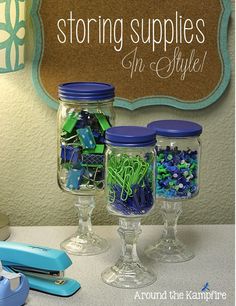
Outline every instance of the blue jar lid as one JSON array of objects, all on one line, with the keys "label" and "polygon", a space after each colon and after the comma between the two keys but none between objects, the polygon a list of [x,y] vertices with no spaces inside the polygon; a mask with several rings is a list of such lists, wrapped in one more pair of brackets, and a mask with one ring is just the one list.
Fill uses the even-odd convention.
[{"label": "blue jar lid", "polygon": [[149,128],[153,129],[156,133],[156,135],[164,136],[169,137],[184,137],[199,136],[202,132],[202,126],[194,122],[182,120],[158,120],[160,121],[155,121],[148,124],[148,128]]},{"label": "blue jar lid", "polygon": [[155,132],[151,129],[145,127],[137,126],[118,126],[107,129],[105,136],[106,142],[106,143],[114,146],[129,147],[142,147],[151,146],[155,144],[156,142],[156,136]]},{"label": "blue jar lid", "polygon": [[70,100],[97,101],[113,99],[115,95],[115,89],[113,85],[105,83],[89,82],[73,82],[71,83],[64,83],[59,85],[58,88],[58,94],[60,99],[63,100]]}]

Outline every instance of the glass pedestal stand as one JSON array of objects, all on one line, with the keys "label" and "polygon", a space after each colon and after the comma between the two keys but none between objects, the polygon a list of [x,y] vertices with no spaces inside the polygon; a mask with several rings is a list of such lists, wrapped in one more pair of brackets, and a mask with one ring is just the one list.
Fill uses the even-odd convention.
[{"label": "glass pedestal stand", "polygon": [[122,241],[122,254],[115,265],[111,267],[106,269],[102,274],[102,278],[105,283],[112,286],[122,288],[137,288],[146,286],[150,285],[156,281],[156,277],[154,273],[148,270],[141,262],[137,254],[136,245],[138,237],[141,232],[141,218],[119,218],[119,226],[118,233],[120,234]]},{"label": "glass pedestal stand", "polygon": [[0,240],[5,240],[9,238],[10,234],[9,221],[8,217],[4,214],[0,213]]},{"label": "glass pedestal stand", "polygon": [[95,196],[78,196],[78,199],[76,205],[78,209],[79,220],[79,224],[77,232],[61,243],[61,248],[71,254],[76,255],[94,255],[105,252],[109,246],[106,240],[96,235],[92,230],[91,217],[92,212],[95,206]]},{"label": "glass pedestal stand", "polygon": [[147,256],[153,259],[156,259],[162,262],[172,263],[183,262],[190,260],[194,257],[194,254],[189,250],[186,247],[176,236],[177,232],[177,222],[179,217],[182,212],[182,203],[180,202],[163,201],[161,207],[161,211],[164,222],[164,229],[160,241],[154,246],[150,246],[145,252]]}]

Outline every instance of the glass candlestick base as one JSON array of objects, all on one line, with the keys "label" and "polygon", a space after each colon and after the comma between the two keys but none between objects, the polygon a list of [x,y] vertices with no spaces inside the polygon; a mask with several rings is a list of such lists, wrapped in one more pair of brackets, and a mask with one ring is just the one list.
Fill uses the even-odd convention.
[{"label": "glass candlestick base", "polygon": [[140,219],[136,219],[120,218],[119,222],[120,226],[118,232],[122,239],[122,255],[114,266],[106,269],[102,274],[102,280],[107,284],[115,287],[122,288],[138,288],[150,285],[156,281],[156,275],[152,272],[147,269],[141,262],[138,257],[136,249],[136,244],[138,236],[141,232],[140,225]]},{"label": "glass candlestick base", "polygon": [[60,247],[67,252],[74,255],[94,255],[102,253],[106,251],[109,247],[108,242],[104,239],[95,234],[92,229],[91,220],[91,215],[93,210],[95,206],[95,200],[94,196],[79,196],[76,205],[78,209],[79,219],[79,226],[77,232],[71,236],[61,243]]},{"label": "glass candlestick base", "polygon": [[148,257],[161,261],[161,262],[172,263],[184,262],[193,259],[194,255],[176,236],[177,232],[177,222],[179,217],[182,212],[182,202],[172,202],[164,201],[161,207],[161,211],[164,221],[164,229],[162,235],[162,237],[159,242],[155,245],[148,248],[145,252]]},{"label": "glass candlestick base", "polygon": [[182,242],[177,239],[175,240],[161,240],[154,246],[149,247],[145,252],[148,257],[163,262],[169,263],[173,263],[184,262],[190,260],[194,257],[194,254],[189,250],[186,247]]}]

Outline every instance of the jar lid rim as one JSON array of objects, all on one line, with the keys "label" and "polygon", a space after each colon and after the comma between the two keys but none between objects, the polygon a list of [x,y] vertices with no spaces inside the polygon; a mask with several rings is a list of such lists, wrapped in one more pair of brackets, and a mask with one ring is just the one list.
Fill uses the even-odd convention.
[{"label": "jar lid rim", "polygon": [[203,130],[203,127],[199,124],[195,122],[183,120],[157,120],[159,121],[154,121],[148,124],[147,127],[154,130],[156,134],[157,135],[169,137],[185,137],[200,136]]},{"label": "jar lid rim", "polygon": [[112,99],[115,97],[115,89],[113,85],[112,84],[97,82],[71,82],[69,83],[63,83],[59,85],[58,86],[58,95],[61,100],[72,100],[93,101],[100,101]]},{"label": "jar lid rim", "polygon": [[138,126],[115,126],[117,127],[112,127],[107,130],[105,135],[106,143],[112,145],[126,147],[124,146],[131,147],[153,146],[156,142],[156,136],[154,131],[153,130],[146,127]]}]

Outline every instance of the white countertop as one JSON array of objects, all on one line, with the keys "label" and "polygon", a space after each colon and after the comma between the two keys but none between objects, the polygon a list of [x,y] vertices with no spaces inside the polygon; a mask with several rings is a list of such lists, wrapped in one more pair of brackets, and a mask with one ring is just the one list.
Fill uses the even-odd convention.
[{"label": "white countertop", "polygon": [[[165,264],[152,261],[146,258],[143,251],[146,246],[155,241],[160,237],[162,226],[142,226],[143,231],[138,242],[138,250],[141,260],[157,273],[157,282],[150,286],[139,289],[119,289],[111,287],[103,283],[100,276],[102,271],[107,267],[115,263],[120,254],[120,239],[116,231],[117,226],[98,226],[94,227],[96,232],[108,240],[112,247],[105,253],[96,256],[82,257],[70,256],[74,264],[66,271],[66,276],[77,279],[81,284],[81,288],[74,296],[67,298],[62,298],[48,295],[38,292],[30,291],[26,306],[74,306],[78,305],[83,306],[116,306],[149,305],[177,306],[210,305],[219,306],[223,305],[234,306],[234,225],[195,225],[193,226],[178,226],[178,234],[180,238],[192,248],[196,255],[194,259],[188,262],[173,264]],[[12,234],[9,240],[58,248],[60,242],[74,232],[76,227],[11,227]],[[169,291],[183,292],[186,297],[186,291],[194,291],[199,292],[206,282],[208,282],[210,291],[225,292],[227,296],[226,300],[210,300],[207,302],[203,300],[192,300],[188,299],[170,300]],[[152,294],[154,298],[157,292],[166,294],[166,299],[150,299]],[[146,295],[141,300],[142,292]]]}]

